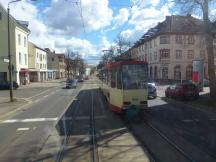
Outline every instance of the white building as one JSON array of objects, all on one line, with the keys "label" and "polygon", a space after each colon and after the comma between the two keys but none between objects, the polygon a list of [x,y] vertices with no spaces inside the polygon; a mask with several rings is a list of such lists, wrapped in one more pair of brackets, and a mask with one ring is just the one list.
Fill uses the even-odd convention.
[{"label": "white building", "polygon": [[47,63],[47,52],[43,49],[30,42],[29,43],[29,61],[30,81],[33,82],[41,82],[47,80],[48,80]]},{"label": "white building", "polygon": [[205,63],[204,68],[205,77],[208,78],[207,54],[206,50],[205,41],[202,31],[202,21],[194,18],[189,15],[187,16],[179,16],[174,15],[170,16],[167,16],[165,21],[159,24],[155,27],[150,29],[128,52],[131,57],[137,60],[148,61],[148,71],[150,79],[159,80],[171,80],[173,81],[188,80],[192,79],[192,69],[193,71],[192,62],[195,59],[203,59]]}]

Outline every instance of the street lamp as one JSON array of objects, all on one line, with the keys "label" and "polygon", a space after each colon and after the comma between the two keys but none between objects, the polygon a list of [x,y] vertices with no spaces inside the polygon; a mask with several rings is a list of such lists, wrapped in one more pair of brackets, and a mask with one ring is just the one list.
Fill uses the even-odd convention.
[{"label": "street lamp", "polygon": [[12,62],[11,58],[10,47],[10,7],[9,9],[10,5],[11,4],[22,0],[12,0],[14,1],[10,1],[8,4],[7,13],[8,11],[8,53],[9,65],[8,70],[9,68],[9,74],[10,90],[10,101],[13,102],[13,89],[12,74],[12,65],[11,60]]}]

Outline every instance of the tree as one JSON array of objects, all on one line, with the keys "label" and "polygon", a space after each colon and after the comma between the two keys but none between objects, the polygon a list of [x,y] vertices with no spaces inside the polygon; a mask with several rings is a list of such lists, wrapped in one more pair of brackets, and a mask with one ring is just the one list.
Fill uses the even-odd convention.
[{"label": "tree", "polygon": [[173,0],[176,4],[181,6],[181,8],[184,13],[188,13],[190,14],[197,11],[201,13],[203,17],[203,27],[204,25],[203,32],[205,40],[207,53],[208,57],[208,70],[210,85],[209,83],[210,89],[210,95],[212,99],[215,99],[216,97],[216,80],[215,69],[214,60],[213,45],[213,41],[215,37],[215,33],[213,28],[213,24],[210,20],[209,15],[209,7],[211,2],[216,1],[214,0]]},{"label": "tree", "polygon": [[119,54],[121,54],[127,50],[132,46],[132,43],[128,41],[122,36],[119,34],[116,39],[115,41],[117,49],[118,49]]},{"label": "tree", "polygon": [[85,64],[84,60],[78,52],[74,52],[70,49],[68,49],[70,48],[66,49],[66,54],[65,52],[66,58],[65,56],[66,60],[66,68],[68,75],[68,79],[70,76],[71,75],[76,76],[78,71],[80,75],[81,74],[85,73]]}]

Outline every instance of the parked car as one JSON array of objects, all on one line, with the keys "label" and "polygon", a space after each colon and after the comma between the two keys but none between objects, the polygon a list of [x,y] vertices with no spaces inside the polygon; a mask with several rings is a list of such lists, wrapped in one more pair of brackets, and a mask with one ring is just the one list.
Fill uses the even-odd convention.
[{"label": "parked car", "polygon": [[165,96],[168,97],[176,98],[180,99],[185,100],[197,99],[199,96],[199,91],[196,85],[195,85],[191,83],[184,83],[182,84],[175,84],[168,87],[165,91]]},{"label": "parked car", "polygon": [[84,80],[85,79],[81,76],[78,77],[78,82],[83,82]]},{"label": "parked car", "polygon": [[157,96],[157,92],[156,88],[153,84],[149,83],[148,84],[148,96],[149,100],[151,98],[156,98]]},{"label": "parked car", "polygon": [[204,78],[203,82],[203,86],[206,87],[210,86],[209,85],[209,80],[208,80]]},{"label": "parked car", "polygon": [[70,79],[72,80],[67,80],[66,83],[66,88],[68,89],[72,88],[76,88],[77,86],[77,81],[74,79]]},{"label": "parked car", "polygon": [[[8,81],[1,81],[0,84],[0,90],[9,90],[10,88],[10,82]],[[19,86],[16,81],[13,81],[13,89],[17,90],[15,89],[19,88]]]}]

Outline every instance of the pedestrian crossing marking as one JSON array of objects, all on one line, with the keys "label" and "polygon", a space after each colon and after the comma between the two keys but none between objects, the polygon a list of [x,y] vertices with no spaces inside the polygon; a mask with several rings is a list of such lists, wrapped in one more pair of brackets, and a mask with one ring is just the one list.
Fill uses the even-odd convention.
[{"label": "pedestrian crossing marking", "polygon": [[11,123],[21,123],[36,122],[41,122],[52,121],[56,121],[59,119],[56,117],[54,118],[34,118],[20,119],[11,119],[0,121],[0,124]]}]

